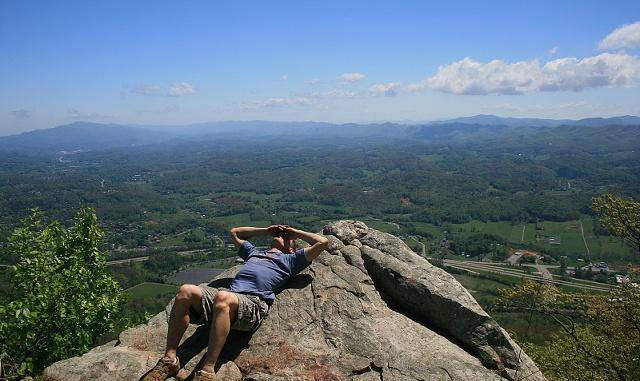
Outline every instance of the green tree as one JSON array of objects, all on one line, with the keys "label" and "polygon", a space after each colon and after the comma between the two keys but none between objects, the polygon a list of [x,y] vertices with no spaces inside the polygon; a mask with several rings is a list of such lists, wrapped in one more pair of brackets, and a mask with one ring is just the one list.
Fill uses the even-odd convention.
[{"label": "green tree", "polygon": [[47,224],[43,223],[41,213],[36,210],[11,235],[8,252],[16,261],[10,275],[11,287],[8,296],[8,303],[0,304],[0,352],[3,356],[4,376],[15,377],[38,372],[55,361],[86,352],[99,336],[111,330],[119,319],[119,310],[125,299],[119,284],[107,273],[105,255],[97,248],[103,234],[97,223],[96,215],[91,209],[83,208],[76,213],[73,227],[65,228],[57,220]]},{"label": "green tree", "polygon": [[592,200],[592,208],[599,216],[600,220],[600,224],[604,229],[617,236],[623,237],[626,242],[630,244],[637,253],[640,254],[640,203],[630,198],[622,198],[609,194],[603,196],[597,197]]},{"label": "green tree", "polygon": [[568,269],[567,263],[567,259],[566,257],[562,257],[560,260],[560,265],[558,271],[558,275],[559,275],[564,279],[568,278],[567,277],[567,267]]},{"label": "green tree", "polygon": [[204,242],[206,238],[206,234],[205,233],[202,229],[196,228],[197,229],[192,229],[188,231],[185,235],[184,242],[189,243],[199,243]]},{"label": "green tree", "polygon": [[563,292],[554,286],[528,281],[519,286],[501,291],[501,307],[513,311],[525,312],[529,314],[540,314],[549,318],[557,324],[560,330],[552,335],[545,346],[524,343],[527,352],[532,356],[548,379],[560,381],[598,380],[607,381],[611,380],[632,381],[640,379],[640,291],[637,287],[627,284],[606,294],[592,295]]}]

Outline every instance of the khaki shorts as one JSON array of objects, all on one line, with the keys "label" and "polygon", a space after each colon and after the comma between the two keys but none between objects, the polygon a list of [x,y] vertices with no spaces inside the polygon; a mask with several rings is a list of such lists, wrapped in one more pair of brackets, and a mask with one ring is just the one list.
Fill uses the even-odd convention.
[{"label": "khaki shorts", "polygon": [[[232,323],[231,329],[241,331],[255,332],[269,312],[269,305],[257,296],[237,293],[233,293],[238,297],[239,302],[237,319]],[[215,302],[215,297],[219,289],[211,287],[206,284],[199,285],[202,296],[201,304],[203,313],[199,314],[192,306],[189,310],[190,321],[192,324],[205,325],[210,325],[213,314]],[[167,318],[169,318],[171,309],[173,305],[173,299],[167,309]]]}]

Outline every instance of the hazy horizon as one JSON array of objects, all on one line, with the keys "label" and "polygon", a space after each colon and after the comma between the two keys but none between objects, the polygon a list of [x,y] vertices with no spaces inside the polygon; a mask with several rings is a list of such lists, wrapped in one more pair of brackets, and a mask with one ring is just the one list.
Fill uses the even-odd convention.
[{"label": "hazy horizon", "polygon": [[[15,135],[34,131],[43,130],[75,124],[87,124],[91,123],[108,125],[109,124],[134,127],[178,127],[204,124],[229,123],[306,123],[323,123],[339,125],[344,124],[356,124],[361,125],[390,123],[399,125],[426,124],[442,122],[446,122],[452,120],[480,117],[493,117],[507,119],[520,119],[524,120],[529,119],[554,120],[570,120],[591,119],[589,118],[580,118],[576,119],[568,118],[540,118],[524,116],[522,117],[517,117],[489,114],[476,114],[474,115],[464,115],[457,117],[417,121],[419,120],[384,120],[355,122],[351,121],[339,122],[334,122],[318,120],[268,120],[264,119],[246,120],[230,120],[208,121],[201,121],[189,123],[176,124],[164,123],[143,124],[137,123],[125,123],[127,122],[118,123],[81,120],[72,121],[59,125],[48,126],[10,133],[3,133],[0,130],[0,137]],[[640,118],[640,116],[634,115],[615,115],[610,117],[604,117],[596,116],[591,118],[602,118],[631,117]]]}]

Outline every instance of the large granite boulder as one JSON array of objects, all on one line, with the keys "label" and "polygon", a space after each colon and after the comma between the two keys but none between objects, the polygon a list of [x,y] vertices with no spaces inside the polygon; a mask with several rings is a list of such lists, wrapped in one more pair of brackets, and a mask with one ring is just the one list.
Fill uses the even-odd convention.
[{"label": "large granite boulder", "polygon": [[[293,279],[278,295],[269,316],[254,334],[232,332],[218,364],[221,379],[265,381],[322,380],[380,381],[403,380],[545,380],[532,361],[454,278],[413,252],[397,237],[368,228],[364,223],[356,221],[340,221],[324,227],[323,234],[331,240],[328,249],[309,267]],[[96,348],[82,356],[58,362],[46,369],[43,376],[50,380],[137,380],[163,353],[167,324],[166,312],[161,312],[144,325],[122,332],[118,340]],[[183,340],[179,354],[185,369],[177,377],[189,379],[205,351],[207,332],[205,327],[191,326]],[[212,283],[219,288],[227,285],[238,268],[233,268],[217,277]]]}]

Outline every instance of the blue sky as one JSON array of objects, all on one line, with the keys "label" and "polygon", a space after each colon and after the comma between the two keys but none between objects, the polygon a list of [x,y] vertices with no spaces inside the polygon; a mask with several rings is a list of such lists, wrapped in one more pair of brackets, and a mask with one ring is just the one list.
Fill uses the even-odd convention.
[{"label": "blue sky", "polygon": [[64,124],[79,120],[141,124],[178,124],[222,120],[313,120],[337,122],[361,122],[391,120],[429,120],[484,113],[512,116],[563,118],[640,114],[640,1],[560,1],[492,2],[375,1],[131,2],[0,1],[0,135]]}]

